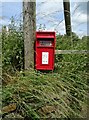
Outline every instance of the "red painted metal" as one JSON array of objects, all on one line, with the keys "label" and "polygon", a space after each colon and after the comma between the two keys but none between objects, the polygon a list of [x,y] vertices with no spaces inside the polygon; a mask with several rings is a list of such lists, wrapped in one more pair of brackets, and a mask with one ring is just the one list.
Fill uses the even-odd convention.
[{"label": "red painted metal", "polygon": [[56,37],[55,32],[45,31],[38,31],[36,32],[36,36],[35,51],[35,68],[38,70],[53,70],[54,68],[54,61],[55,49],[55,45]]}]

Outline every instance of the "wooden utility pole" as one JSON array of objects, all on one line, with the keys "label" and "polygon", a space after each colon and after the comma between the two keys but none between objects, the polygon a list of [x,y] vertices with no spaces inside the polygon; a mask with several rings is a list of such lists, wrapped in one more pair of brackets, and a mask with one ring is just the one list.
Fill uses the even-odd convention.
[{"label": "wooden utility pole", "polygon": [[29,0],[29,2],[25,2],[25,0],[23,2],[23,25],[24,39],[24,69],[29,70],[31,69],[29,68],[34,68],[34,46],[35,38],[36,24],[36,0],[34,0],[32,3],[32,0]]},{"label": "wooden utility pole", "polygon": [[63,0],[64,12],[65,24],[66,33],[69,37],[71,34],[71,24],[70,11],[70,1],[68,0],[67,1]]}]

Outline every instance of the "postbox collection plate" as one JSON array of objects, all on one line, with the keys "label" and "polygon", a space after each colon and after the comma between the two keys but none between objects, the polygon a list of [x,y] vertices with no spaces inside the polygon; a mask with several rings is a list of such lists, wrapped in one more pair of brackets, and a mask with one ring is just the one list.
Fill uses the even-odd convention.
[{"label": "postbox collection plate", "polygon": [[42,52],[42,64],[49,64],[49,52]]}]

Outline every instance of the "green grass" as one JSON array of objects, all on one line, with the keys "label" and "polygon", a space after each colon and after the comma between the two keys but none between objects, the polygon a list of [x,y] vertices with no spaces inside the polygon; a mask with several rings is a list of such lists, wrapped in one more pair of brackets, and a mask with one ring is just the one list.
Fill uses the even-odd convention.
[{"label": "green grass", "polygon": [[[16,112],[25,117],[27,116],[33,118],[31,119],[40,118],[68,118],[72,117],[73,118],[77,117],[81,118],[86,116],[87,104],[87,91],[88,87],[85,81],[86,81],[86,77],[87,75],[85,72],[81,77],[81,73],[79,73],[76,75],[73,73],[69,73],[68,71],[61,73],[55,73],[57,72],[51,73],[43,73],[32,70],[31,72],[27,71],[23,73],[23,72],[20,73],[10,81],[7,85],[3,86],[3,106],[5,106],[9,104],[14,102],[17,103],[17,108],[15,112]],[[84,79],[84,81],[79,81],[82,79]],[[23,75],[24,73],[25,75],[25,76]],[[78,78],[77,76],[78,74]]]},{"label": "green grass", "polygon": [[[2,87],[2,107],[8,106],[8,105],[12,103],[16,103],[17,106],[15,111],[13,111],[14,114],[18,114],[22,116],[26,119],[26,117],[28,117],[33,120],[37,118],[43,118],[41,119],[52,118],[72,118],[82,118],[86,117],[87,113],[87,107],[88,91],[89,87],[87,84],[87,79],[89,76],[87,72],[87,55],[85,54],[70,54],[62,55],[64,54],[56,55],[55,56],[55,67],[54,71],[46,72],[42,72],[34,70],[33,69],[29,71],[24,71],[22,70],[23,66],[23,33],[20,31],[15,30],[13,24],[12,26],[12,30],[8,36],[3,30],[2,39],[2,54],[3,52],[2,59],[3,66]],[[57,36],[56,43],[56,49],[63,50],[86,50],[87,48],[87,41],[86,37],[83,37],[83,39],[79,39],[73,32],[73,38],[65,36],[67,35],[61,36]],[[2,113],[5,118],[6,114]],[[17,70],[18,68],[19,72],[15,70]]]}]

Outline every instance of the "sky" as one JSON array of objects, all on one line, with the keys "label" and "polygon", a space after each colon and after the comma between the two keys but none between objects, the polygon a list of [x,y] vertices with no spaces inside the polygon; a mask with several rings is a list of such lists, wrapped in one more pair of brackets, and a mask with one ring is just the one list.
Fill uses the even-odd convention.
[{"label": "sky", "polygon": [[[40,25],[44,28],[45,25],[46,30],[54,30],[58,33],[63,34],[65,34],[65,25],[64,18],[63,5],[62,0],[58,1],[60,0],[49,0],[51,1],[45,0],[37,0],[36,9],[36,21],[37,31],[40,26]],[[71,0],[70,0],[70,4],[71,18],[72,31],[76,33],[77,35],[81,37],[85,35],[87,35],[87,19],[88,21],[87,12],[87,2],[85,2],[82,0],[78,2]],[[1,0],[0,5],[0,26],[5,25],[11,24],[10,23],[10,18],[13,16],[15,19],[17,26],[22,16],[22,1],[20,0],[16,1],[16,0],[15,1],[11,0],[7,0],[7,3],[6,0],[3,0],[3,3]]]}]

